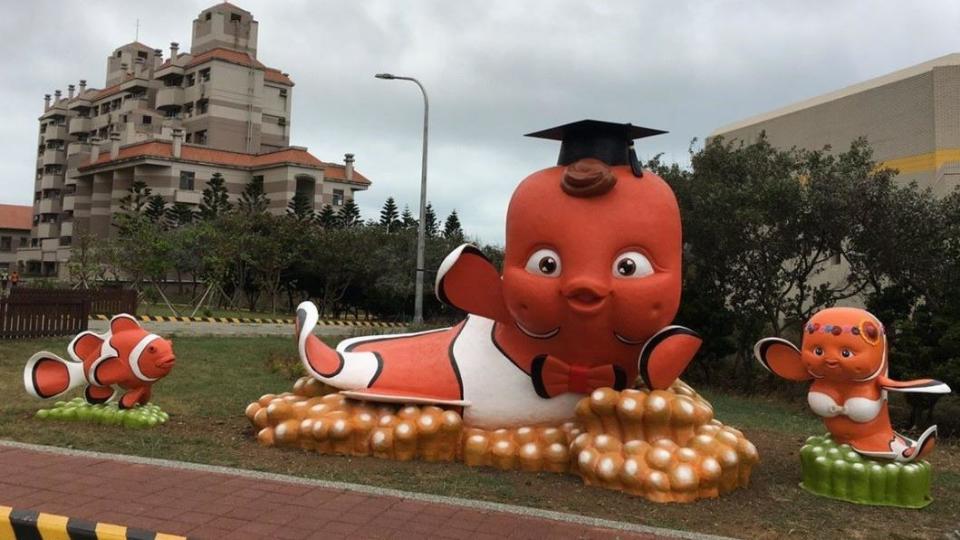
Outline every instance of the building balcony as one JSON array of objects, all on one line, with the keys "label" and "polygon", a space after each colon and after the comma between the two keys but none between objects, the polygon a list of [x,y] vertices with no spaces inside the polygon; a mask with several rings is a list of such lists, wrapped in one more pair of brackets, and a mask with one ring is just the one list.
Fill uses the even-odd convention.
[{"label": "building balcony", "polygon": [[149,103],[146,97],[142,97],[138,98],[129,98],[124,100],[121,106],[121,112],[129,112],[146,109],[149,109]]},{"label": "building balcony", "polygon": [[192,102],[209,97],[209,82],[199,82],[191,86],[184,89],[184,99],[188,102]]},{"label": "building balcony", "polygon": [[66,159],[66,154],[64,150],[45,149],[40,163],[44,166],[53,165],[65,165]]},{"label": "building balcony", "polygon": [[75,141],[68,144],[67,149],[67,154],[68,158],[77,154],[84,153],[88,153],[90,150],[90,144],[85,142],[79,142]]},{"label": "building balcony", "polygon": [[58,140],[66,140],[68,137],[68,129],[66,124],[62,124],[60,125],[48,125],[43,133],[45,141]]},{"label": "building balcony", "polygon": [[177,109],[181,108],[184,102],[184,89],[179,87],[163,87],[158,90],[156,97],[156,108],[161,110],[168,109]]},{"label": "building balcony", "polygon": [[92,128],[92,122],[90,118],[80,117],[72,118],[69,123],[69,134],[74,135],[89,132]]},{"label": "building balcony", "polygon": [[59,197],[56,198],[44,198],[39,201],[39,213],[44,214],[59,214],[63,208]]},{"label": "building balcony", "polygon": [[36,227],[37,233],[37,237],[41,239],[55,238],[58,239],[60,235],[58,223],[39,223]]},{"label": "building balcony", "polygon": [[41,176],[40,185],[40,190],[61,189],[63,184],[63,174],[46,173]]},{"label": "building balcony", "polygon": [[108,126],[111,122],[113,116],[109,113],[105,113],[97,116],[92,119],[91,126],[91,130],[98,130]]},{"label": "building balcony", "polygon": [[65,221],[60,226],[60,237],[67,236],[73,236],[73,221]]},{"label": "building balcony", "polygon": [[198,204],[202,201],[202,196],[201,192],[177,189],[174,194],[174,202],[177,203]]},{"label": "building balcony", "polygon": [[74,211],[75,207],[76,197],[75,195],[65,195],[63,199],[62,208],[63,212]]}]

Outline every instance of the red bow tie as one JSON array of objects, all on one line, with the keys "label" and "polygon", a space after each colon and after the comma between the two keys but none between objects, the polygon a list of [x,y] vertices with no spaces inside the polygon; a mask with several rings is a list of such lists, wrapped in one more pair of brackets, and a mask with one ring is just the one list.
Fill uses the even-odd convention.
[{"label": "red bow tie", "polygon": [[564,393],[572,393],[587,394],[598,388],[610,387],[620,391],[626,387],[626,374],[622,368],[612,364],[608,364],[591,367],[569,364],[550,355],[541,355],[534,358],[531,370],[531,376],[535,391],[542,398],[551,398]]}]

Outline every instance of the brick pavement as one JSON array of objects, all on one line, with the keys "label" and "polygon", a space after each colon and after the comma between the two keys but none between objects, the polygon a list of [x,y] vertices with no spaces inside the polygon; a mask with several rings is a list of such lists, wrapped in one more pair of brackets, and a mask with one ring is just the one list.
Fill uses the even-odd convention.
[{"label": "brick pavement", "polygon": [[575,523],[479,507],[424,501],[422,495],[396,496],[322,486],[303,481],[256,478],[245,472],[227,473],[164,465],[131,462],[129,457],[116,459],[103,454],[68,455],[35,448],[0,444],[0,505],[189,536],[193,538],[275,538],[285,540],[312,538],[548,538],[552,539],[575,538],[657,538],[645,532],[598,527],[588,523]]}]

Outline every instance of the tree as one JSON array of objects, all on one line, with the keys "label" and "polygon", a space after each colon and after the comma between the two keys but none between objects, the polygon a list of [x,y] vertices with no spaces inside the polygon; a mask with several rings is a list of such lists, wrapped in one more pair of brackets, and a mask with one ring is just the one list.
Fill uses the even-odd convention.
[{"label": "tree", "polygon": [[199,210],[198,215],[201,220],[208,221],[215,219],[219,215],[228,212],[232,209],[224,179],[221,173],[218,172],[213,174],[202,193],[202,200],[199,206]]},{"label": "tree", "polygon": [[409,206],[405,205],[402,213],[400,219],[401,223],[404,228],[416,228],[418,225],[417,219],[413,216],[409,208]]},{"label": "tree", "polygon": [[268,209],[270,200],[265,196],[263,176],[253,176],[246,186],[241,194],[238,205],[241,212],[248,214],[256,214],[265,212]]},{"label": "tree", "polygon": [[147,200],[146,207],[143,213],[146,218],[153,223],[162,223],[166,214],[167,208],[167,203],[161,194],[152,194]]},{"label": "tree", "polygon": [[362,220],[359,208],[353,199],[348,199],[340,209],[337,216],[340,226],[346,228],[354,227],[362,224]]},{"label": "tree", "polygon": [[96,282],[103,279],[105,272],[104,263],[101,243],[105,243],[98,237],[85,231],[77,235],[70,252],[70,257],[67,263],[69,276],[74,288],[88,289],[96,285]]},{"label": "tree", "polygon": [[129,214],[138,214],[142,213],[152,193],[152,189],[142,180],[134,180],[128,189],[128,193],[120,201],[120,209]]},{"label": "tree", "polygon": [[336,212],[333,209],[331,205],[325,204],[321,210],[317,215],[316,221],[322,228],[327,229],[335,228],[339,225]]},{"label": "tree", "polygon": [[443,236],[446,238],[455,240],[462,241],[464,236],[459,218],[455,209],[448,215],[447,220],[445,220]]},{"label": "tree", "polygon": [[431,204],[428,201],[425,211],[425,236],[430,237],[436,236],[438,232],[438,222],[436,214]]},{"label": "tree", "polygon": [[287,213],[299,221],[309,221],[314,219],[314,212],[312,202],[307,194],[299,191],[298,190],[288,204]]},{"label": "tree", "polygon": [[385,228],[389,232],[395,230],[399,224],[399,215],[397,206],[393,197],[388,197],[380,213],[380,220],[379,224]]},{"label": "tree", "polygon": [[193,222],[195,214],[192,206],[187,203],[181,202],[177,202],[167,208],[165,217],[166,225],[170,228],[175,228],[186,225]]}]

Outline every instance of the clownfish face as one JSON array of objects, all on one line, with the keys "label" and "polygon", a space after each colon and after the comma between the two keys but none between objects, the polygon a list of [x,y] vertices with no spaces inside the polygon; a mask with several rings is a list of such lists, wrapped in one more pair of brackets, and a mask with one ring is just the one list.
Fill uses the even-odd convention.
[{"label": "clownfish face", "polygon": [[529,337],[539,340],[545,352],[560,352],[576,355],[586,362],[608,363],[622,358],[634,362],[641,345],[658,330],[671,322],[679,306],[681,285],[681,226],[678,206],[670,187],[654,173],[644,172],[643,178],[635,178],[627,166],[608,168],[617,180],[612,188],[598,196],[572,196],[560,188],[564,167],[550,168],[531,175],[516,189],[508,211],[503,283],[505,303],[517,326]]},{"label": "clownfish face", "polygon": [[801,352],[801,358],[809,372],[815,377],[833,381],[850,381],[870,379],[883,367],[884,357],[884,341],[882,335],[882,327],[876,319],[866,311],[853,308],[830,308],[817,313],[805,326]]},{"label": "clownfish face", "polygon": [[151,378],[159,378],[168,374],[172,369],[175,363],[175,356],[171,340],[160,338],[152,341],[144,348],[139,359],[139,366],[144,375]]}]

